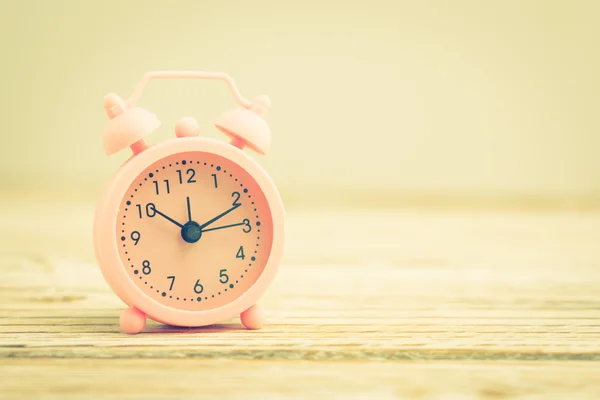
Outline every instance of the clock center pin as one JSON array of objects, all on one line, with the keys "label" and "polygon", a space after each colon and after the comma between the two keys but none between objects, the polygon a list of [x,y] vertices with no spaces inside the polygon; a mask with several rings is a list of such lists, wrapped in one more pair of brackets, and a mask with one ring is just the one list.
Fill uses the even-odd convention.
[{"label": "clock center pin", "polygon": [[188,221],[183,227],[181,231],[181,235],[184,241],[188,243],[196,243],[200,239],[202,235],[202,231],[199,224],[193,221]]}]

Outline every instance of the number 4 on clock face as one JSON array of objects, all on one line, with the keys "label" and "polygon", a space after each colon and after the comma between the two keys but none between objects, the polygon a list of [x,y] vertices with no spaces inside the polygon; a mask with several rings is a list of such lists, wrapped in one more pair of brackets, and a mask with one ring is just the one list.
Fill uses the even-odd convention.
[{"label": "number 4 on clock face", "polygon": [[236,258],[241,258],[243,261],[245,258],[243,246],[240,246],[236,255]]}]

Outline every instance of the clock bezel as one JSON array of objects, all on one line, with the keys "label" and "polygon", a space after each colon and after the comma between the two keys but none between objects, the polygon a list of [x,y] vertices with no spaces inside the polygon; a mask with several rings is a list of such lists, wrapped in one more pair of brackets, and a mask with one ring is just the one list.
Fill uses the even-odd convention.
[{"label": "clock bezel", "polygon": [[[274,279],[282,257],[284,233],[284,217],[285,213],[280,195],[274,183],[263,168],[241,150],[231,145],[214,139],[193,137],[173,139],[153,146],[130,158],[117,172],[107,186],[96,212],[94,226],[94,239],[96,256],[103,275],[115,293],[127,304],[138,309],[155,321],[178,326],[205,326],[226,320],[240,314],[255,304],[264,293]],[[243,168],[256,182],[264,194],[272,216],[273,238],[269,257],[261,274],[251,287],[230,303],[214,309],[193,311],[173,308],[165,305],[149,296],[131,279],[119,255],[118,240],[116,228],[118,213],[121,202],[131,184],[149,166],[165,157],[185,152],[207,152],[226,158]]]}]

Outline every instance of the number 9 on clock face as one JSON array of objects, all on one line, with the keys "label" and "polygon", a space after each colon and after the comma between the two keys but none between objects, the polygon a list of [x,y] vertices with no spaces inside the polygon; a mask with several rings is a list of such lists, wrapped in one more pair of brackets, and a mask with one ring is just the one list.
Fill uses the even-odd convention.
[{"label": "number 9 on clock face", "polygon": [[273,223],[267,200],[255,180],[243,169],[233,162],[216,154],[201,152],[188,152],[171,155],[150,165],[130,185],[121,202],[116,227],[120,257],[129,277],[142,291],[155,300],[171,308],[194,311],[218,308],[236,299],[253,285],[261,274],[269,258],[273,237]]}]

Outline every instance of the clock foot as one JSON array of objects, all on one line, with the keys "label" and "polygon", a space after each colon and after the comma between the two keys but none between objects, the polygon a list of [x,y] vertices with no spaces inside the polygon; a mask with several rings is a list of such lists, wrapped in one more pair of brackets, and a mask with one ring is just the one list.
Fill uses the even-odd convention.
[{"label": "clock foot", "polygon": [[132,307],[123,311],[120,316],[120,327],[122,331],[128,334],[136,334],[140,332],[144,329],[146,322],[146,315],[138,309]]},{"label": "clock foot", "polygon": [[253,330],[261,329],[265,321],[264,315],[261,307],[255,304],[247,310],[243,312],[240,316],[241,321],[244,326],[248,329]]}]

